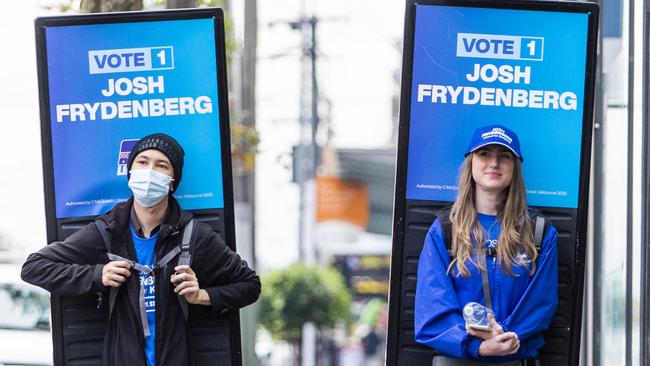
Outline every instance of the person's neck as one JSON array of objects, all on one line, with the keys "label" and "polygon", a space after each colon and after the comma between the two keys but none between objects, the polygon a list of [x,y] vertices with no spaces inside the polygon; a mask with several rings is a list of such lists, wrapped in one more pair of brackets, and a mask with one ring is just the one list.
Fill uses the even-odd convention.
[{"label": "person's neck", "polygon": [[499,192],[491,191],[484,191],[477,187],[475,191],[475,207],[478,213],[482,214],[491,215],[497,215],[499,207],[503,201],[503,191]]},{"label": "person's neck", "polygon": [[135,200],[133,204],[135,215],[142,228],[143,233],[146,238],[150,237],[153,230],[161,224],[166,214],[169,203],[169,198],[165,197],[161,202],[151,207],[145,207],[141,205]]}]

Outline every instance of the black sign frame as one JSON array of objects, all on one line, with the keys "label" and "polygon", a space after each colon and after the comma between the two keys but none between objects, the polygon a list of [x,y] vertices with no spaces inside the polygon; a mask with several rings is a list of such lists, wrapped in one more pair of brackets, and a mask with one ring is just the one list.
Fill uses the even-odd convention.
[{"label": "black sign frame", "polygon": [[424,236],[435,216],[435,212],[451,202],[406,200],[406,191],[414,43],[416,17],[415,10],[417,5],[448,6],[589,13],[584,95],[584,102],[581,143],[578,209],[568,209],[540,207],[543,213],[552,220],[560,233],[560,239],[572,246],[559,251],[559,256],[566,255],[569,259],[565,271],[559,273],[559,282],[565,281],[566,291],[572,298],[562,311],[571,318],[561,322],[554,321],[558,332],[548,331],[545,335],[547,345],[540,351],[541,365],[577,365],[579,361],[584,281],[590,165],[595,89],[596,60],[599,6],[592,2],[553,1],[475,0],[407,0],[406,4],[400,104],[399,129],[393,224],[393,240],[389,300],[389,319],[386,356],[386,365],[430,364],[435,351],[415,342],[413,326],[413,303],[417,278],[417,263]]},{"label": "black sign frame", "polygon": [[[190,210],[197,219],[210,225],[232,250],[236,250],[234,203],[230,141],[230,129],[226,61],[224,17],[223,10],[219,8],[190,9],[155,11],[102,13],[68,16],[39,17],[35,21],[36,48],[40,114],[47,243],[63,240],[96,218],[96,216],[57,219],[55,210],[54,177],[52,150],[51,125],[46,38],[47,27],[198,19],[214,19],[214,24],[220,133],[222,178],[224,201],[224,208]],[[51,299],[52,311],[52,331],[55,365],[69,365],[79,361],[90,362],[101,361],[101,343],[105,326],[106,309],[96,310],[97,300],[95,295],[72,297],[53,295]],[[211,337],[212,341],[201,340],[201,345],[206,351],[223,353],[220,360],[223,364],[242,365],[240,323],[239,311],[229,311],[224,315],[216,317],[196,306],[191,306],[190,327],[190,337],[199,338]],[[200,365],[210,365],[210,358],[198,351],[194,356]],[[84,334],[75,333],[71,324],[91,324]]]}]

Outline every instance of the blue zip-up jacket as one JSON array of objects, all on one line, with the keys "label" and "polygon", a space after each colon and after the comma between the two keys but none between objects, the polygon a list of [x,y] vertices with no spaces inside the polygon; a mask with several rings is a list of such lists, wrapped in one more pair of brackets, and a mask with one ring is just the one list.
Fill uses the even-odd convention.
[{"label": "blue zip-up jacket", "polygon": [[[557,231],[551,224],[543,237],[541,253],[538,254],[536,271],[532,278],[525,267],[513,265],[513,277],[500,269],[496,257],[487,257],[487,267],[491,299],[496,321],[502,326],[505,332],[511,331],[516,333],[520,341],[520,347],[517,353],[506,356],[479,357],[478,351],[482,340],[467,334],[461,308],[466,304],[473,301],[485,305],[480,269],[469,262],[465,263],[472,276],[463,277],[454,269],[447,273],[451,259],[447,251],[444,240],[444,233],[439,220],[435,219],[428,233],[419,259],[417,285],[415,301],[415,338],[417,342],[428,346],[443,354],[451,357],[489,362],[502,362],[537,357],[537,351],[544,343],[542,332],[549,327],[557,305]],[[497,240],[502,225],[496,220],[496,216],[479,214],[479,220],[488,235],[485,245],[498,245]],[[473,262],[478,263],[477,257],[472,255]]]}]

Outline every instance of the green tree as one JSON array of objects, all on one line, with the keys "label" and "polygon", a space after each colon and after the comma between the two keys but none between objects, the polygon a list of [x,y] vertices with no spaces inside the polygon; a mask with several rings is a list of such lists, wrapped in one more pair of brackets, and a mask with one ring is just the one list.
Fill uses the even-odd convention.
[{"label": "green tree", "polygon": [[119,11],[134,11],[143,10],[143,0],[113,0],[109,1],[93,0],[81,0],[79,7],[82,13],[112,12]]},{"label": "green tree", "polygon": [[298,365],[301,358],[301,347],[302,331],[304,323],[311,323],[317,328],[321,330],[332,328],[337,322],[349,320],[351,296],[340,273],[333,269],[301,264],[295,264],[287,268],[275,271],[262,278],[263,291],[260,301],[260,322],[269,331],[273,338],[286,341],[294,348],[294,364]]}]

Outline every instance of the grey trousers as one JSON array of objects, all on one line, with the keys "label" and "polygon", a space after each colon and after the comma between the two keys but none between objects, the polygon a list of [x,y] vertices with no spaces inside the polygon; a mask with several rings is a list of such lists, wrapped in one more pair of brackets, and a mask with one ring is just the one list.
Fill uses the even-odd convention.
[{"label": "grey trousers", "polygon": [[494,363],[480,362],[469,360],[458,359],[445,356],[438,355],[433,357],[432,366],[519,366],[521,365],[520,361],[512,361],[501,363]]}]

